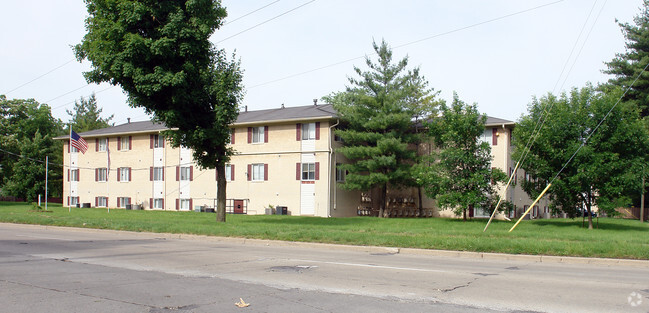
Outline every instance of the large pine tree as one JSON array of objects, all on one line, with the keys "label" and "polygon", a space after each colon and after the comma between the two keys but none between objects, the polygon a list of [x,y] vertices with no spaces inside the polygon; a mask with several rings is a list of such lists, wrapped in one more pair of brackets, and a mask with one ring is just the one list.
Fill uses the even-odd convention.
[{"label": "large pine tree", "polygon": [[632,102],[641,109],[641,116],[645,117],[649,116],[649,72],[642,72],[649,62],[649,0],[644,0],[640,13],[634,17],[633,24],[627,23],[619,23],[626,40],[626,48],[624,53],[617,53],[615,58],[611,61],[606,63],[608,69],[602,72],[615,76],[608,81],[608,86],[619,86],[623,88],[629,87],[639,74],[640,76],[626,94],[623,100]]},{"label": "large pine tree", "polygon": [[373,41],[373,47],[379,58],[376,63],[366,56],[367,71],[353,67],[359,78],[349,78],[350,85],[345,92],[332,96],[334,106],[343,120],[344,128],[335,133],[343,139],[344,146],[338,150],[352,163],[340,165],[342,169],[348,171],[343,189],[367,191],[380,188],[379,207],[379,216],[383,216],[386,200],[387,189],[416,185],[411,169],[417,158],[417,151],[412,147],[420,141],[420,135],[414,131],[414,121],[432,112],[434,108],[434,98],[437,94],[427,87],[428,83],[419,73],[419,68],[407,70],[408,61],[407,57],[395,63],[392,59],[392,50],[384,40],[379,46]]}]

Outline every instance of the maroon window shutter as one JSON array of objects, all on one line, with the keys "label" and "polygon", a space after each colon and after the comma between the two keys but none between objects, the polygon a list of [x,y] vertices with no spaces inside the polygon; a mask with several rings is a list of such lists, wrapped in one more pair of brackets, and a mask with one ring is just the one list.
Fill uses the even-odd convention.
[{"label": "maroon window shutter", "polygon": [[300,141],[301,139],[301,131],[302,125],[301,123],[297,123],[296,126],[296,141]]},{"label": "maroon window shutter", "polygon": [[109,207],[109,199],[110,198],[106,197],[106,207]]},{"label": "maroon window shutter", "polygon": [[153,174],[154,168],[152,167],[150,167],[150,181],[153,181]]},{"label": "maroon window shutter", "polygon": [[99,139],[97,137],[95,143],[96,143],[95,147],[96,145],[96,152],[100,150],[98,150],[99,143]]},{"label": "maroon window shutter", "polygon": [[154,136],[152,133],[150,136],[150,149],[153,149],[154,147]]},{"label": "maroon window shutter", "polygon": [[498,133],[498,132],[497,128],[493,128],[492,131],[492,145],[497,145]]},{"label": "maroon window shutter", "polygon": [[165,179],[165,169],[163,166],[162,170],[163,168],[162,175],[162,181],[166,180]]},{"label": "maroon window shutter", "polygon": [[149,207],[152,208],[154,207],[154,203],[153,198],[150,198]]},{"label": "maroon window shutter", "polygon": [[319,162],[316,162],[315,165],[315,180],[319,180],[319,172],[320,166]]},{"label": "maroon window shutter", "polygon": [[233,144],[235,144],[235,130],[234,128],[232,129],[231,130],[230,143]]},{"label": "maroon window shutter", "polygon": [[95,181],[98,181],[98,170],[96,167],[95,172]]},{"label": "maroon window shutter", "polygon": [[127,199],[128,203],[126,204],[130,205],[131,203],[131,197],[128,197]]},{"label": "maroon window shutter", "polygon": [[192,181],[193,181],[193,166],[190,166],[190,175],[189,180]]},{"label": "maroon window shutter", "polygon": [[117,149],[118,151],[121,150],[121,137],[117,137]]},{"label": "maroon window shutter", "polygon": [[130,166],[128,169],[128,180],[126,180],[130,182],[131,180],[131,178],[132,170]]},{"label": "maroon window shutter", "polygon": [[121,206],[121,202],[119,197],[116,198],[117,207],[120,207]]},{"label": "maroon window shutter", "polygon": [[121,168],[117,168],[117,181],[119,182],[121,181],[120,176],[121,172]]},{"label": "maroon window shutter", "polygon": [[267,181],[268,179],[268,164],[264,164],[264,181]]},{"label": "maroon window shutter", "polygon": [[248,143],[251,143],[252,141],[252,127],[248,127]]},{"label": "maroon window shutter", "polygon": [[231,181],[234,181],[235,179],[235,166],[233,163],[230,167],[231,173],[230,172],[231,176],[230,174],[231,178]]},{"label": "maroon window shutter", "polygon": [[268,126],[264,126],[264,142],[267,143],[268,143],[268,128],[269,128]]},{"label": "maroon window shutter", "polygon": [[95,207],[99,206],[98,205],[98,197],[95,197]]},{"label": "maroon window shutter", "polygon": [[165,206],[165,201],[163,197],[162,202],[162,207],[164,210]]},{"label": "maroon window shutter", "polygon": [[70,198],[68,195],[67,200],[67,204],[69,207],[70,203]]},{"label": "maroon window shutter", "polygon": [[249,163],[247,167],[248,169],[247,176],[247,180],[250,181],[251,181],[252,175],[252,165],[250,164]]},{"label": "maroon window shutter", "polygon": [[191,211],[193,207],[193,199],[189,199],[189,210]]},{"label": "maroon window shutter", "polygon": [[128,142],[129,140],[129,145],[128,150],[131,150],[132,148],[132,136],[129,136]]},{"label": "maroon window shutter", "polygon": [[179,200],[177,197],[176,202],[176,207],[175,205],[176,210],[179,210]]},{"label": "maroon window shutter", "polygon": [[301,180],[301,163],[296,163],[296,180]]},{"label": "maroon window shutter", "polygon": [[179,180],[180,167],[178,166],[176,166],[176,181],[180,181]]},{"label": "maroon window shutter", "polygon": [[314,139],[319,140],[320,138],[320,122],[316,122],[315,125],[315,134],[316,138]]},{"label": "maroon window shutter", "polygon": [[67,152],[70,153],[70,142],[68,142],[67,147]]},{"label": "maroon window shutter", "polygon": [[70,173],[71,173],[70,169],[67,170],[68,176],[67,181],[70,181]]}]

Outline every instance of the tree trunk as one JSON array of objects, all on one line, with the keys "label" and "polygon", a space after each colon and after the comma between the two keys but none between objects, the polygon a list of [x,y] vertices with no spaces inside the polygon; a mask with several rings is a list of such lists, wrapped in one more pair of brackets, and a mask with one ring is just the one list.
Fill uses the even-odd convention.
[{"label": "tree trunk", "polygon": [[379,204],[379,217],[384,217],[384,215],[386,207],[386,200],[387,188],[386,184],[383,184],[381,188],[380,195],[379,200],[378,198]]},{"label": "tree trunk", "polygon": [[468,208],[464,208],[463,211],[463,220],[466,221],[467,221],[467,214]]},{"label": "tree trunk", "polygon": [[419,217],[424,217],[423,207],[422,200],[422,186],[418,187],[418,201]]},{"label": "tree trunk", "polygon": [[225,215],[226,207],[226,187],[225,168],[225,164],[218,164],[216,168],[218,173],[217,178],[217,203],[216,222],[226,222],[226,213]]}]

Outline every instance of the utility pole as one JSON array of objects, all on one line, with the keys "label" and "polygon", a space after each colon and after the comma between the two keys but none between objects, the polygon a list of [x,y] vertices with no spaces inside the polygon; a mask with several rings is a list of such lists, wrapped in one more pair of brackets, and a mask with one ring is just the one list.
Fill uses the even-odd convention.
[{"label": "utility pole", "polygon": [[642,180],[641,201],[640,208],[640,220],[642,224],[644,221],[644,203],[645,185],[645,176],[644,167],[643,165]]},{"label": "utility pole", "polygon": [[49,160],[47,155],[46,157],[46,172],[45,189],[45,211],[47,211],[48,207],[47,208],[48,200],[48,188],[47,190],[48,184],[48,170]]}]

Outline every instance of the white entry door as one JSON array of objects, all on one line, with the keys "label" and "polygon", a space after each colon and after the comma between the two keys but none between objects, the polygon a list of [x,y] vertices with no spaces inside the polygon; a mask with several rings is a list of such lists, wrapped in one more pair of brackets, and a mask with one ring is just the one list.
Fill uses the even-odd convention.
[{"label": "white entry door", "polygon": [[315,183],[308,183],[302,182],[301,187],[301,206],[300,215],[315,215]]}]

